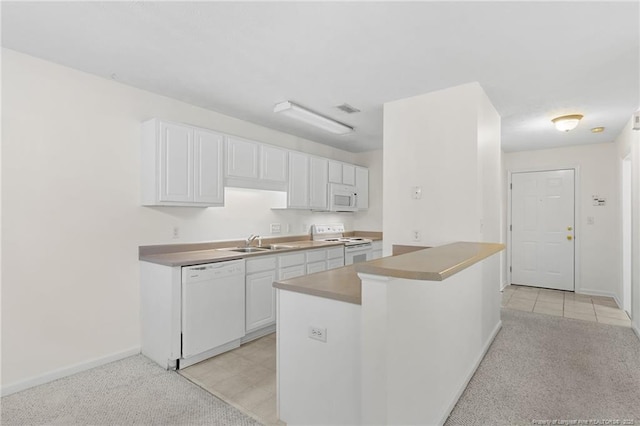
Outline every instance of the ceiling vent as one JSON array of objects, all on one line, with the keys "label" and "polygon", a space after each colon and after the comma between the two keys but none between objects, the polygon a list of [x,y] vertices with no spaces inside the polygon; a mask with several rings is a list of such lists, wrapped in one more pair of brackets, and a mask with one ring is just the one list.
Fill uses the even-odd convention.
[{"label": "ceiling vent", "polygon": [[337,107],[337,108],[349,114],[360,112],[361,110],[358,109],[346,103],[343,104],[338,106]]}]

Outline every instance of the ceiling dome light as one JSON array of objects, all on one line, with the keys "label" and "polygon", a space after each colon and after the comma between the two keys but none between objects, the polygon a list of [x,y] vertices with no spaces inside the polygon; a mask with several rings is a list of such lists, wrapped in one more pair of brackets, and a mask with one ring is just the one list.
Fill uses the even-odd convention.
[{"label": "ceiling dome light", "polygon": [[592,134],[593,133],[600,133],[604,132],[605,128],[606,127],[595,127],[591,129]]},{"label": "ceiling dome light", "polygon": [[580,121],[584,116],[580,114],[571,114],[573,115],[568,115],[557,117],[551,120],[555,125],[557,130],[567,132],[576,128]]}]

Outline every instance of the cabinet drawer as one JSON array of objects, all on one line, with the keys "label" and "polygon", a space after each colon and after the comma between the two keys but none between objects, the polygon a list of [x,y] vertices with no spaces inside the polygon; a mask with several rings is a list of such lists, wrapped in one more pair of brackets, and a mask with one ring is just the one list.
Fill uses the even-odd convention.
[{"label": "cabinet drawer", "polygon": [[276,269],[276,256],[270,256],[268,257],[262,257],[251,259],[246,260],[246,273],[249,274],[262,271],[272,270]]},{"label": "cabinet drawer", "polygon": [[344,266],[344,258],[334,258],[336,259],[331,259],[326,262],[327,264],[327,270],[335,269]]},{"label": "cabinet drawer", "polygon": [[309,263],[321,261],[324,261],[326,258],[326,251],[327,250],[324,249],[320,250],[314,250],[308,251],[304,254],[306,254],[306,262]]},{"label": "cabinet drawer", "polygon": [[327,249],[327,259],[345,258],[344,257],[344,248],[345,247],[342,246],[338,247]]},{"label": "cabinet drawer", "polygon": [[279,269],[279,280],[285,280],[295,278],[306,274],[305,265],[297,265]]},{"label": "cabinet drawer", "polygon": [[325,261],[318,261],[320,262],[310,263],[306,265],[306,273],[309,274],[325,271],[327,270],[327,266]]},{"label": "cabinet drawer", "polygon": [[278,260],[280,268],[292,266],[297,265],[303,265],[305,262],[305,254],[302,252],[299,253],[285,254],[279,256],[279,260]]}]

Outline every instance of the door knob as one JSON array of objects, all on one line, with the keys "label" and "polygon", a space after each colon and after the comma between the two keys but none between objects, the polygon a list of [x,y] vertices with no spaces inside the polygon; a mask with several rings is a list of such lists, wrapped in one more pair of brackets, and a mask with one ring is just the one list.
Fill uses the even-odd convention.
[{"label": "door knob", "polygon": [[571,226],[567,227],[568,232],[569,231],[572,231],[573,230],[572,226]]},{"label": "door knob", "polygon": [[574,238],[570,235],[568,235],[567,238],[567,240],[571,240]]}]

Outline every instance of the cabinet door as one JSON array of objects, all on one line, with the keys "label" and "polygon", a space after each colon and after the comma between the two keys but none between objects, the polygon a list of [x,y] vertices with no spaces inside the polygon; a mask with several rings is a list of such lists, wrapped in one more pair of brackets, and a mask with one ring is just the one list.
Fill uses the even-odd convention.
[{"label": "cabinet door", "polygon": [[267,145],[260,145],[260,179],[278,182],[287,182],[287,150],[282,149]]},{"label": "cabinet door", "polygon": [[275,270],[248,275],[246,277],[246,332],[247,332],[275,323],[276,318],[275,301],[275,293],[272,285],[276,278]]},{"label": "cabinet door", "polygon": [[326,210],[328,207],[328,196],[327,192],[328,180],[328,159],[317,157],[311,157],[310,162],[310,171],[309,175],[310,183],[309,207],[312,209],[321,210]]},{"label": "cabinet door", "polygon": [[329,161],[329,182],[332,183],[342,184],[342,179],[343,167],[342,163],[334,161]]},{"label": "cabinet door", "polygon": [[209,204],[223,204],[224,200],[223,179],[223,136],[218,133],[195,130],[194,135],[194,201]]},{"label": "cabinet door", "polygon": [[357,206],[359,210],[368,209],[369,205],[369,186],[368,182],[369,172],[367,168],[357,167],[355,169],[356,186],[357,198]]},{"label": "cabinet door", "polygon": [[258,179],[258,151],[259,147],[258,143],[244,140],[232,137],[228,137],[227,142],[227,163],[226,176],[240,178]]},{"label": "cabinet door", "polygon": [[290,208],[309,208],[309,158],[307,155],[295,152],[289,152],[289,180],[287,198],[287,206]]},{"label": "cabinet door", "polygon": [[159,177],[160,181],[159,192],[159,201],[164,202],[188,202],[193,201],[194,196],[193,181],[194,174],[193,167],[193,130],[189,127],[176,125],[169,123],[160,123],[160,158]]},{"label": "cabinet door", "polygon": [[343,164],[342,179],[342,183],[345,185],[354,185],[356,184],[355,175],[355,166],[348,164]]}]

